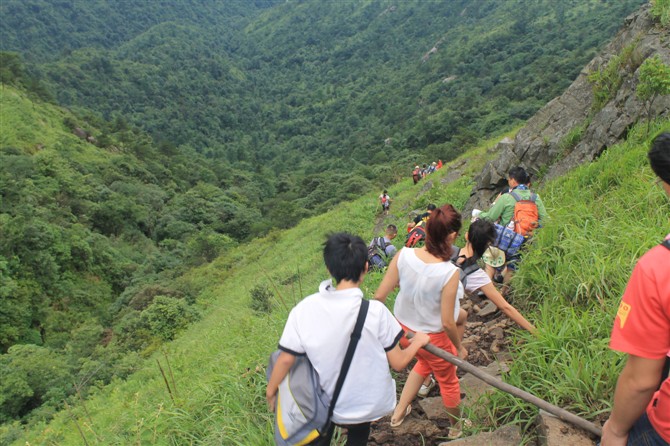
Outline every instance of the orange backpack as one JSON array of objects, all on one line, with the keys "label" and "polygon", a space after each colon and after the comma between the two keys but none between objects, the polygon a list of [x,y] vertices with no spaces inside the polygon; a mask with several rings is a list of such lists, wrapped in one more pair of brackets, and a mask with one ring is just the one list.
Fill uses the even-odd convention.
[{"label": "orange backpack", "polygon": [[531,192],[530,198],[526,200],[522,199],[515,191],[509,192],[516,201],[514,209],[514,215],[513,219],[514,223],[514,231],[526,237],[530,237],[534,229],[536,229],[539,225],[539,215],[538,208],[536,203],[537,195]]}]

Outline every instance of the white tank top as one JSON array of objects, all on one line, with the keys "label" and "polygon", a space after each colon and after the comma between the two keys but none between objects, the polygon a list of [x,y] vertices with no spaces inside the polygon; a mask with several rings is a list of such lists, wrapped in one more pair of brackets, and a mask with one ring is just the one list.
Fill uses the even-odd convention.
[{"label": "white tank top", "polygon": [[[441,291],[453,274],[458,274],[458,268],[449,261],[434,263],[426,263],[416,256],[415,249],[409,248],[403,248],[398,255],[399,283],[399,292],[394,303],[394,315],[402,324],[413,330],[434,333],[443,331],[441,316]],[[463,287],[459,280],[454,310],[454,321],[458,318],[460,307],[460,300],[463,295]]]}]

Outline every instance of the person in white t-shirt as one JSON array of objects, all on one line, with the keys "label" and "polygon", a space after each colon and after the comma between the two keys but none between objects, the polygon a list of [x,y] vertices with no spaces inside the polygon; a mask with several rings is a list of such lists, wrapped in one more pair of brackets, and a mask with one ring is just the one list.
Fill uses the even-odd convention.
[{"label": "person in white t-shirt", "polygon": [[[270,409],[274,411],[278,387],[299,355],[307,355],[318,374],[323,389],[332,397],[363,296],[360,286],[368,268],[367,258],[368,252],[367,247],[361,238],[344,232],[329,236],[323,251],[326,267],[335,280],[335,286],[328,280],[321,283],[319,292],[305,298],[291,310],[279,343],[280,353],[267,385],[266,398]],[[396,370],[402,370],[411,360],[419,349],[429,343],[429,337],[424,333],[418,333],[405,350],[400,348],[399,341],[404,332],[389,310],[381,302],[371,301],[361,336],[332,416],[333,425],[327,434],[311,443],[315,445],[329,445],[335,424],[347,428],[347,446],[366,446],[370,430],[370,423],[388,414],[393,410],[396,400],[396,387],[389,370],[389,364]]]},{"label": "person in white t-shirt", "polygon": [[[404,248],[393,258],[381,283],[375,294],[375,298],[384,302],[389,294],[399,285],[399,291],[394,304],[394,315],[407,331],[426,331],[432,344],[463,359],[467,357],[468,352],[462,344],[456,321],[460,312],[460,300],[463,295],[463,287],[459,279],[458,268],[451,261],[453,243],[461,227],[461,216],[452,205],[448,204],[434,210],[426,225],[426,246],[419,248]],[[451,426],[447,437],[453,439],[462,436],[460,404],[460,388],[455,366],[444,360],[420,349],[417,353],[417,363],[408,376],[399,401],[391,418],[391,427],[399,426],[411,410],[411,402],[416,396],[425,377],[433,373],[439,385],[443,402],[450,416]]]}]

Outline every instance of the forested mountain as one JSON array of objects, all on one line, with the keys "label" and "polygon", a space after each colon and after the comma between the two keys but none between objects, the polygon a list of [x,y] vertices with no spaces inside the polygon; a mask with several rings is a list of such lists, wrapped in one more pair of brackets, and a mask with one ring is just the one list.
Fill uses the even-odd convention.
[{"label": "forested mountain", "polygon": [[400,179],[410,164],[441,158],[448,161],[480,138],[516,125],[561,91],[641,1],[430,2],[426,1],[166,2],[6,0],[0,3],[1,49],[20,53],[1,53],[0,62],[0,332],[0,421],[47,419],[66,398],[131,374],[141,355],[148,355],[198,316],[199,287],[185,275],[193,266],[210,261],[239,242],[281,228]]},{"label": "forested mountain", "polygon": [[204,155],[214,163],[230,165],[256,183],[262,176],[272,185],[253,206],[262,211],[261,221],[251,233],[262,233],[271,227],[285,227],[366,191],[392,182],[412,163],[452,158],[479,138],[520,123],[563,90],[602,44],[621,26],[622,19],[642,1],[470,1],[430,2],[417,0],[398,2],[385,1],[210,2],[179,2],[29,1],[7,0],[0,5],[3,50],[20,51],[32,73],[43,79],[60,105],[87,109],[110,121],[119,116],[149,132],[158,141]]}]

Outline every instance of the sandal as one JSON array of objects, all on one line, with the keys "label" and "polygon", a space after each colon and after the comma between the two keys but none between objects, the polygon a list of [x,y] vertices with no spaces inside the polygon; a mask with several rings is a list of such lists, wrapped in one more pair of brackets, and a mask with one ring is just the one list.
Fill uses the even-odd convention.
[{"label": "sandal", "polygon": [[390,425],[393,428],[400,426],[404,421],[407,416],[411,413],[412,407],[410,403],[406,408],[404,416],[398,420],[395,421],[391,420]]},{"label": "sandal", "polygon": [[471,420],[463,418],[454,426],[450,427],[448,433],[447,438],[450,440],[454,440],[461,437],[463,434],[463,428],[469,428],[473,426]]}]

